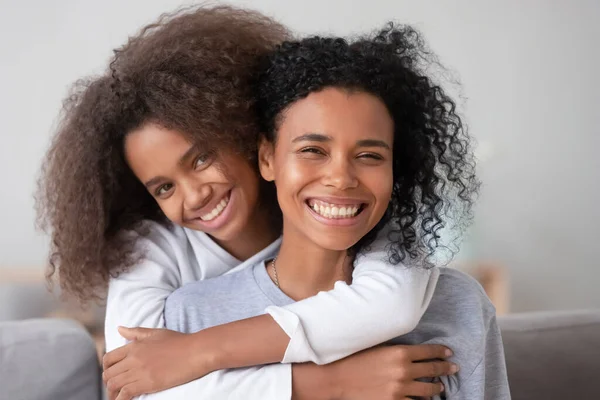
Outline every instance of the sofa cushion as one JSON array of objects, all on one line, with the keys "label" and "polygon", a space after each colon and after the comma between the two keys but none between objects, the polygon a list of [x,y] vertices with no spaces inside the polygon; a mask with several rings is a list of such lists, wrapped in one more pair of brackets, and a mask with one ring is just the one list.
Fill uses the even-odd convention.
[{"label": "sofa cushion", "polygon": [[556,399],[585,399],[600,398],[600,387],[595,380],[600,370],[600,310],[594,311],[547,312],[516,314],[498,318],[503,338],[512,400],[539,399],[551,400]]},{"label": "sofa cushion", "polygon": [[72,320],[48,319],[35,319],[31,320],[0,322],[0,383],[1,397],[8,399],[31,400],[59,399],[64,400],[96,400],[100,398],[101,385],[100,378],[100,369],[94,342],[85,329]]}]

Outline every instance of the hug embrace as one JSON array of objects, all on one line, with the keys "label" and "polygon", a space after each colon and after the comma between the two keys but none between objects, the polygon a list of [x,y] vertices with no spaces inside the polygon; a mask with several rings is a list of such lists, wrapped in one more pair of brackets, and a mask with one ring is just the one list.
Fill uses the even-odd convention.
[{"label": "hug embrace", "polygon": [[57,273],[63,289],[85,301],[107,295],[105,378],[109,399],[168,399],[191,398],[228,399],[401,399],[427,397],[453,399],[510,399],[503,350],[493,305],[475,280],[456,270],[435,265],[442,230],[460,233],[469,221],[478,186],[470,139],[453,101],[429,73],[437,61],[414,28],[389,24],[372,34],[353,38],[315,36],[297,39],[282,25],[258,13],[229,7],[197,7],[161,17],[116,51],[104,75],[79,81],[66,102],[60,125],[44,164],[38,199],[41,220],[52,233],[51,274]]}]

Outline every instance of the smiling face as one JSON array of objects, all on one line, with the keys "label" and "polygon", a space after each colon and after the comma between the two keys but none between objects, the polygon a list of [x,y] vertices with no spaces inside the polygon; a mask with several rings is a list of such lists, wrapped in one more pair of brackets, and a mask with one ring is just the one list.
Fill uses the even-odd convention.
[{"label": "smiling face", "polygon": [[259,177],[248,161],[232,152],[220,152],[218,155],[204,152],[189,142],[181,133],[150,123],[128,134],[125,141],[125,153],[128,164],[136,176],[152,195],[167,218],[176,224],[207,233],[218,241],[228,242],[236,239],[245,228],[253,221],[259,195],[258,182]]},{"label": "smiling face", "polygon": [[368,93],[334,88],[326,88],[294,103],[284,111],[276,133],[276,145],[263,140],[260,150],[260,166],[263,177],[276,183],[278,200],[284,216],[284,237],[306,239],[324,248],[332,250],[346,250],[355,244],[375,226],[384,215],[391,197],[393,181],[392,156],[394,125],[385,105],[380,99]]}]

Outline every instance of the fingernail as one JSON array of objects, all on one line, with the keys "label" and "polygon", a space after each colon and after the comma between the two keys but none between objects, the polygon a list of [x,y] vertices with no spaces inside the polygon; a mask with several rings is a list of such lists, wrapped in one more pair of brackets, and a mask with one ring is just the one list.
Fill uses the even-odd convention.
[{"label": "fingernail", "polygon": [[450,349],[446,349],[445,354],[448,358],[449,357],[453,355],[453,353]]},{"label": "fingernail", "polygon": [[459,371],[460,368],[459,367],[457,364],[452,364],[451,368],[450,369],[453,374]]}]

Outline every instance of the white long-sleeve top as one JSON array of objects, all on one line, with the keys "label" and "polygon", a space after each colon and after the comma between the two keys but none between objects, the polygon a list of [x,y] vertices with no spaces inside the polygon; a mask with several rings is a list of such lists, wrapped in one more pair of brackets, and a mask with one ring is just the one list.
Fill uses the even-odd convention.
[{"label": "white long-sleeve top", "polygon": [[[429,305],[439,276],[439,269],[407,268],[401,265],[388,265],[385,247],[388,235],[383,234],[372,247],[371,252],[357,257],[351,286],[339,281],[332,290],[284,307],[270,307],[266,310],[291,338],[282,363],[241,369],[219,371],[175,388],[140,397],[149,400],[169,400],[183,398],[238,399],[291,399],[291,362],[329,363],[406,333],[412,331]],[[276,256],[281,240],[277,240],[257,254],[244,262],[238,260],[219,246],[204,233],[177,226],[166,227],[154,222],[147,222],[151,233],[138,239],[136,246],[144,255],[139,263],[109,282],[105,327],[106,348],[108,352],[127,343],[119,334],[117,326],[157,328],[165,328],[164,309],[166,298],[178,288],[188,283],[239,270]]]}]

